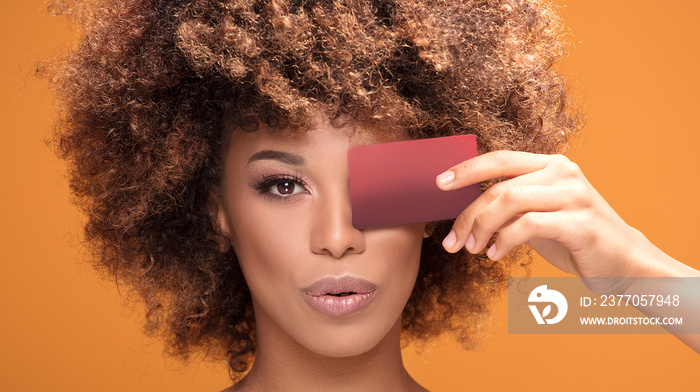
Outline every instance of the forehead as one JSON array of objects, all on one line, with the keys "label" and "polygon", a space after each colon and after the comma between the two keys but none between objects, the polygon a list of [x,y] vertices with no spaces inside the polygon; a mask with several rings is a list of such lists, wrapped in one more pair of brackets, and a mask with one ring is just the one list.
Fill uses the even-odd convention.
[{"label": "forehead", "polygon": [[246,131],[239,129],[232,130],[230,135],[227,156],[237,156],[242,159],[262,150],[276,149],[310,155],[333,151],[338,152],[344,152],[351,146],[383,143],[408,139],[408,135],[404,130],[397,127],[384,127],[360,124],[353,121],[347,121],[343,123],[333,123],[325,118],[316,118],[311,126],[306,129],[294,130],[275,130],[261,123],[254,131]]}]

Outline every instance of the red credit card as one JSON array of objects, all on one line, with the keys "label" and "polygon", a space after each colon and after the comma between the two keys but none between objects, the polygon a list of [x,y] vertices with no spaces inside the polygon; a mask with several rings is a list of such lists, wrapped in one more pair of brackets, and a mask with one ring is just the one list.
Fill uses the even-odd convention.
[{"label": "red credit card", "polygon": [[473,201],[482,193],[478,184],[450,191],[443,191],[436,186],[436,176],[448,169],[464,161],[477,156],[476,139],[474,135],[455,136],[350,147],[348,154],[350,190],[353,226],[358,229],[451,219],[455,218]]}]

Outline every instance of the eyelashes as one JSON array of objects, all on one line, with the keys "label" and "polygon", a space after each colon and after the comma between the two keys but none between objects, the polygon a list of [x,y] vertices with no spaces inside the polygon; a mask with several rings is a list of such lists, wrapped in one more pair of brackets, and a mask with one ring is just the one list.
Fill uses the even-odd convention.
[{"label": "eyelashes", "polygon": [[292,174],[275,174],[273,175],[267,175],[263,176],[251,184],[251,188],[255,189],[264,196],[274,201],[288,202],[290,201],[301,193],[307,193],[306,184],[299,176]]}]

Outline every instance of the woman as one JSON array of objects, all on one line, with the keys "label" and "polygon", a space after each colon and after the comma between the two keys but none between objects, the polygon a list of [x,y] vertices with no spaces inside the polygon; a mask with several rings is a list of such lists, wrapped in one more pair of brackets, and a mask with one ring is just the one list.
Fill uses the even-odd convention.
[{"label": "woman", "polygon": [[[562,53],[559,20],[548,5],[537,2],[419,3],[405,2],[223,2],[111,1],[78,13],[87,28],[82,43],[57,72],[55,81],[66,107],[57,135],[59,153],[73,164],[72,187],[90,216],[85,232],[93,247],[97,269],[132,287],[145,301],[150,329],[164,333],[173,353],[183,356],[198,348],[228,358],[233,380],[241,379],[232,390],[281,389],[420,390],[401,364],[400,339],[426,339],[449,330],[468,346],[488,308],[489,299],[502,288],[512,262],[520,259],[518,252],[509,253],[509,262],[497,261],[525,241],[557,267],[582,276],[697,276],[697,272],[666,256],[632,228],[626,225],[590,186],[576,166],[560,155],[540,155],[564,151],[567,139],[581,127],[580,115],[568,100],[563,79],[550,68]],[[350,225],[346,152],[351,145],[460,134],[476,134],[482,155],[448,171],[435,180],[445,190],[485,181],[486,192],[454,221],[357,230]]]}]

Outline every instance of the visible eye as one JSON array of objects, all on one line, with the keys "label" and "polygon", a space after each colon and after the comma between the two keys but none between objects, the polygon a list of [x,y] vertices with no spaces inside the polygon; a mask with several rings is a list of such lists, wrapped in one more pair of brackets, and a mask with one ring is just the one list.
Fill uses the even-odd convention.
[{"label": "visible eye", "polygon": [[297,182],[291,181],[283,180],[272,186],[269,190],[274,194],[275,190],[280,195],[284,196],[285,195],[290,195],[295,194],[296,186]]},{"label": "visible eye", "polygon": [[265,196],[275,200],[284,201],[288,201],[297,195],[306,191],[305,184],[298,176],[292,175],[275,175],[271,176],[266,176],[255,182],[251,187],[257,190]]}]

